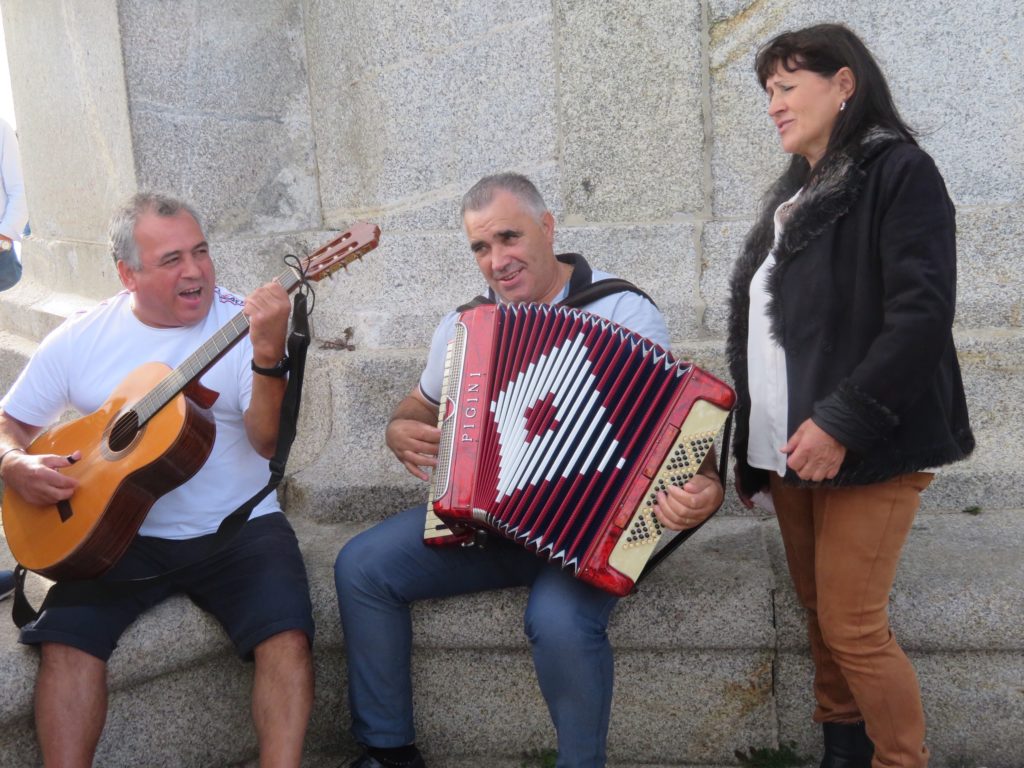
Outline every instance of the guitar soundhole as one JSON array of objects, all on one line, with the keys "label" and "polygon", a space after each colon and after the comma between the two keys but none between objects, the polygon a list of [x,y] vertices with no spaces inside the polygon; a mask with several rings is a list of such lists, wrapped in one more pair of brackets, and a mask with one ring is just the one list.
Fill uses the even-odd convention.
[{"label": "guitar soundhole", "polygon": [[139,429],[138,414],[134,411],[129,411],[119,418],[110,432],[108,444],[111,451],[116,452],[123,450],[129,446],[135,438]]}]

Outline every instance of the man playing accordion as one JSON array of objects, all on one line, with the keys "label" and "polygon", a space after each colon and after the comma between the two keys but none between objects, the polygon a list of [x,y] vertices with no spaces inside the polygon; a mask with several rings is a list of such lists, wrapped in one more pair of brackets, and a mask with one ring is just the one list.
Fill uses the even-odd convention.
[{"label": "man playing accordion", "polygon": [[[340,552],[334,571],[346,646],[353,734],[366,751],[351,768],[385,768],[426,765],[415,746],[411,675],[411,602],[522,585],[530,588],[525,623],[540,687],[558,735],[558,766],[578,768],[603,766],[613,684],[613,657],[606,629],[617,598],[577,579],[556,563],[548,562],[511,541],[494,539],[487,547],[428,547],[423,544],[424,505],[396,514],[352,539]],[[483,178],[462,199],[462,216],[470,247],[489,289],[488,298],[500,303],[560,303],[580,288],[612,276],[591,268],[579,254],[554,254],[554,219],[533,183],[518,174],[500,174]],[[412,475],[428,481],[427,468],[436,466],[441,430],[437,427],[446,349],[455,329],[458,310],[446,314],[434,334],[428,360],[417,387],[395,407],[386,431],[386,444]],[[663,526],[679,531],[699,525],[721,505],[725,493],[710,458],[692,479],[657,495],[656,515]],[[664,320],[655,306],[643,293],[623,290],[585,304],[586,311],[607,318],[667,348],[670,342]]]}]

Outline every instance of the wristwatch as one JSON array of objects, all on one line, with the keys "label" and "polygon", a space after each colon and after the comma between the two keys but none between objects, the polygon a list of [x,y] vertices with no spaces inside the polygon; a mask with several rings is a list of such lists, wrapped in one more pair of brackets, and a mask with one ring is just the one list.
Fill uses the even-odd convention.
[{"label": "wristwatch", "polygon": [[255,373],[265,376],[277,378],[283,378],[290,370],[291,362],[289,357],[286,355],[272,367],[264,367],[258,366],[253,360],[251,363],[251,370]]}]

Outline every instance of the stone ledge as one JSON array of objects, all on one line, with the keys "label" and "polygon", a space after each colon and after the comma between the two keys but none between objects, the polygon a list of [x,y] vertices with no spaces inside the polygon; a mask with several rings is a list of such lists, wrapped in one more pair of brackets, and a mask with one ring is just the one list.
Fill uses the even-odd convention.
[{"label": "stone ledge", "polygon": [[[817,731],[809,723],[809,683],[802,618],[786,576],[777,529],[772,520],[716,518],[617,609],[610,628],[619,663],[609,751],[614,765],[641,758],[652,764],[730,764],[733,750],[795,738],[810,754],[816,750]],[[1007,509],[979,516],[922,514],[911,535],[893,597],[893,628],[919,668],[937,761],[966,751],[991,768],[1011,768],[1013,723],[1024,717],[1014,685],[994,685],[994,680],[1024,680],[1023,566],[1017,557],[1024,532],[1024,512]],[[132,764],[129,755],[152,754],[152,765],[228,765],[253,758],[254,742],[248,713],[251,667],[238,662],[217,625],[183,597],[164,602],[127,631],[110,665],[111,714],[101,748],[104,765]],[[414,611],[416,705],[421,742],[433,765],[461,765],[484,747],[514,765],[516,755],[555,744],[520,627],[526,592],[507,591],[419,604]],[[307,742],[310,750],[333,755],[350,753],[353,745],[343,733],[347,721],[342,641],[333,586],[333,560],[339,548],[362,525],[323,525],[301,519],[294,521],[307,561],[317,624],[317,702]],[[36,755],[30,720],[36,653],[18,644],[12,624],[0,622],[0,685],[7,694],[0,706],[0,767],[29,765]],[[979,738],[973,713],[1000,710],[999,726]],[[217,721],[216,749],[195,736],[209,731],[211,714]],[[38,603],[45,584],[32,577],[31,594]],[[0,568],[11,563],[4,551]]]}]

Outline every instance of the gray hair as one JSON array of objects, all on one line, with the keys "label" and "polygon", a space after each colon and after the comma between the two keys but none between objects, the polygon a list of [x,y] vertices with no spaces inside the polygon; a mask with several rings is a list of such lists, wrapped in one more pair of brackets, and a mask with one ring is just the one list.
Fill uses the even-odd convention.
[{"label": "gray hair", "polygon": [[479,180],[462,198],[460,217],[464,217],[467,211],[479,211],[491,203],[496,192],[505,191],[516,197],[531,214],[539,221],[548,208],[536,187],[528,178],[520,174],[507,172],[487,176]]},{"label": "gray hair", "polygon": [[115,264],[123,260],[132,271],[139,271],[142,266],[137,244],[134,233],[138,219],[142,214],[151,212],[163,217],[172,217],[185,210],[202,227],[201,219],[191,205],[179,199],[159,193],[140,192],[128,200],[113,216],[109,228],[109,248]]}]

